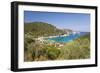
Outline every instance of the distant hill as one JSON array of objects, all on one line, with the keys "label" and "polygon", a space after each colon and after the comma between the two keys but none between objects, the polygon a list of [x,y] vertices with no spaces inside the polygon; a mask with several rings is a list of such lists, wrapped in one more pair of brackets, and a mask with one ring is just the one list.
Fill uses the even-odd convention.
[{"label": "distant hill", "polygon": [[66,32],[62,30],[57,28],[51,24],[50,24],[43,22],[34,22],[30,23],[25,23],[24,30],[25,33],[30,33],[36,37],[39,36],[48,36],[61,35],[66,33]]},{"label": "distant hill", "polygon": [[62,29],[62,31],[64,31],[66,33],[70,33],[74,32],[70,29]]}]

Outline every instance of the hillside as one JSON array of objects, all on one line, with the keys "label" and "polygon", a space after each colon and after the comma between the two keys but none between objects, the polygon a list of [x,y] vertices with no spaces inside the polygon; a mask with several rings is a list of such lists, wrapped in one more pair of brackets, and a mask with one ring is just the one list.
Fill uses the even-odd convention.
[{"label": "hillside", "polygon": [[57,28],[51,24],[46,23],[42,22],[33,22],[31,23],[25,23],[24,30],[25,33],[31,33],[32,35],[36,37],[39,36],[48,36],[59,35],[67,33],[62,30]]},{"label": "hillside", "polygon": [[68,33],[72,33],[74,31],[70,29],[62,29],[63,32]]},{"label": "hillside", "polygon": [[25,34],[24,39],[24,61],[28,62],[33,61],[39,61],[54,60],[64,60],[79,59],[86,59],[90,58],[90,33],[88,33],[77,38],[68,42],[62,43],[57,42],[57,43],[52,41],[44,40],[46,41],[37,40],[37,36],[38,37],[44,36],[42,37],[49,36],[62,35],[67,33],[71,33],[74,31],[67,29],[59,29],[51,24],[46,23],[42,22],[33,22],[31,23],[25,23],[24,30]]}]

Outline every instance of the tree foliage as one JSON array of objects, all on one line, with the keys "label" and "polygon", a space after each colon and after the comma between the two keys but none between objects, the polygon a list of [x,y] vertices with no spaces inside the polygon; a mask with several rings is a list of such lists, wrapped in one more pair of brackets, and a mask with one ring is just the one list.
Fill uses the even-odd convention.
[{"label": "tree foliage", "polygon": [[25,23],[24,30],[25,28],[25,33],[27,33],[31,32],[33,35],[33,36],[37,37],[42,36],[47,36],[60,35],[65,33],[65,32],[61,30],[50,24],[42,22],[35,22],[31,23]]}]

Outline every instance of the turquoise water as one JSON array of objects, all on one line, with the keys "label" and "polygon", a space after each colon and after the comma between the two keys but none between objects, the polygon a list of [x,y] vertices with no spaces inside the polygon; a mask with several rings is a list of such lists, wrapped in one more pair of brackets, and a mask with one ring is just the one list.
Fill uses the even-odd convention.
[{"label": "turquoise water", "polygon": [[81,36],[86,34],[86,32],[79,32],[81,33],[71,34],[68,36],[60,36],[51,38],[47,38],[47,40],[53,40],[53,41],[61,43],[65,43],[75,39]]}]

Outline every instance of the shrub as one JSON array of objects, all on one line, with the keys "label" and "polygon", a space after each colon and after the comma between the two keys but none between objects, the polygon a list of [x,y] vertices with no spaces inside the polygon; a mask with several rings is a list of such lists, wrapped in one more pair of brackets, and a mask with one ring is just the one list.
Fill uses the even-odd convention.
[{"label": "shrub", "polygon": [[46,49],[46,53],[48,57],[48,59],[53,60],[57,59],[60,53],[60,50],[53,46],[48,46]]}]

